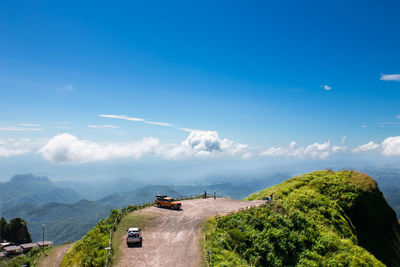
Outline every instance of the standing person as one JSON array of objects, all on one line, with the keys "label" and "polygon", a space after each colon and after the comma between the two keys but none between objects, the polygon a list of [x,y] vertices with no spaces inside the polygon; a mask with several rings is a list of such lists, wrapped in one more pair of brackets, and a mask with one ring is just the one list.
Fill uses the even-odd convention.
[{"label": "standing person", "polygon": [[214,192],[214,199],[216,199],[216,192]]},{"label": "standing person", "polygon": [[205,190],[204,191],[204,198],[207,198],[207,194]]}]

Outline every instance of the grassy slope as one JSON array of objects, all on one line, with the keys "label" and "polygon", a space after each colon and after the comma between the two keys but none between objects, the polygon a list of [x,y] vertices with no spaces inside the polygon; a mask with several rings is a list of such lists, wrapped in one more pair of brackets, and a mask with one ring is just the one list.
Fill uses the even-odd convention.
[{"label": "grassy slope", "polygon": [[[210,219],[206,227],[206,234],[209,240],[205,245],[206,255],[211,251],[211,259],[213,266],[291,266],[295,265],[304,266],[336,265],[351,266],[380,266],[384,265],[363,247],[367,248],[389,265],[396,266],[398,262],[398,236],[385,238],[389,235],[398,235],[399,229],[394,213],[383,198],[374,180],[366,175],[355,172],[345,171],[340,172],[324,171],[318,171],[289,179],[282,183],[249,196],[248,200],[260,199],[274,193],[274,202],[263,206],[242,211],[232,215]],[[385,234],[385,227],[390,228]]]}]

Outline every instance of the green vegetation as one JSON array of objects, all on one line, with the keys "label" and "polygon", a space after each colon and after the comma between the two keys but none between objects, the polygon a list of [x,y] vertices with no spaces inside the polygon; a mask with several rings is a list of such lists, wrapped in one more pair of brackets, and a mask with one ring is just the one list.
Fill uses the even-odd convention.
[{"label": "green vegetation", "polygon": [[[114,229],[115,223],[119,224],[119,219],[132,211],[144,208],[152,204],[147,204],[139,206],[129,206],[120,210],[112,210],[108,218],[100,220],[82,239],[76,242],[63,259],[61,266],[89,266],[87,267],[96,266],[105,266],[107,255],[105,248],[109,246],[110,229],[116,230]],[[113,251],[111,249],[111,255],[110,259],[112,259],[112,255]]]},{"label": "green vegetation", "polygon": [[246,200],[257,200],[274,193],[274,200],[262,206],[241,211],[231,215],[213,218],[209,220],[205,228],[206,240],[204,248],[207,259],[214,266],[359,266],[384,266],[382,262],[391,266],[398,266],[400,258],[398,252],[400,247],[399,236],[399,226],[393,211],[387,204],[373,179],[366,175],[357,172],[347,171],[336,172],[330,171],[318,171],[289,179],[282,183],[249,196]]},{"label": "green vegetation", "polygon": [[114,254],[113,257],[113,262],[118,262],[121,257],[119,248],[121,244],[120,240],[126,236],[126,230],[130,227],[137,227],[142,229],[149,225],[150,222],[157,216],[154,214],[144,214],[136,213],[134,214],[130,213],[123,217],[118,225],[118,226],[112,237],[112,249]]},{"label": "green vegetation", "polygon": [[2,240],[6,240],[9,242],[20,244],[33,242],[29,233],[26,221],[20,218],[14,218],[8,223],[6,219],[2,217],[0,220],[0,241]]},{"label": "green vegetation", "polygon": [[35,248],[30,251],[26,254],[20,255],[13,258],[0,261],[0,267],[19,267],[24,265],[29,266],[34,266],[37,262],[39,258],[43,255],[43,252],[47,254],[47,251],[52,249],[52,247],[48,247],[43,249],[41,248]]}]

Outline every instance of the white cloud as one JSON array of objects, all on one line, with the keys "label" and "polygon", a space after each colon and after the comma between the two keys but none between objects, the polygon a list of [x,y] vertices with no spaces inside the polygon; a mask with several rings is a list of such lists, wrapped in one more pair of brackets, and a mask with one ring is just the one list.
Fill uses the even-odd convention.
[{"label": "white cloud", "polygon": [[9,126],[3,126],[5,127],[0,127],[0,131],[41,131],[44,129],[38,128],[29,127],[25,128]]},{"label": "white cloud", "polygon": [[147,124],[154,125],[162,126],[167,127],[175,127],[175,126],[169,123],[163,122],[149,121],[142,118],[134,118],[123,115],[97,115],[100,117],[118,119],[128,120],[132,121],[143,122]]},{"label": "white cloud", "polygon": [[226,155],[235,156],[240,155],[245,158],[248,158],[252,155],[247,151],[248,145],[237,143],[232,141],[225,138],[221,139],[216,131],[211,131],[191,130],[189,136],[180,145],[176,144],[168,145],[161,147],[158,153],[163,156],[167,158],[173,158],[192,157],[190,156],[198,157],[202,157],[222,155]]},{"label": "white cloud", "polygon": [[145,122],[145,123],[153,125],[155,125],[167,127],[172,127],[173,125],[169,123],[160,122],[146,121]]},{"label": "white cloud", "polygon": [[398,119],[400,119],[400,114],[395,117]]},{"label": "white cloud", "polygon": [[4,157],[15,156],[19,155],[26,154],[32,151],[32,149],[36,149],[41,146],[43,145],[43,139],[32,140],[28,138],[24,138],[18,139],[8,138],[10,139],[0,139],[0,157]]},{"label": "white cloud", "polygon": [[348,149],[344,146],[331,145],[330,141],[323,143],[319,143],[317,142],[313,144],[303,147],[299,147],[296,142],[292,141],[288,147],[271,147],[267,149],[260,153],[261,156],[271,156],[275,157],[282,156],[288,156],[302,158],[308,158],[306,157],[325,159],[331,155],[337,153],[344,152]]},{"label": "white cloud", "polygon": [[98,129],[115,129],[119,128],[118,126],[110,125],[88,125],[89,128]]},{"label": "white cloud", "polygon": [[20,126],[27,127],[39,127],[42,125],[38,124],[29,124],[31,123],[27,124],[29,123],[25,123],[23,124],[19,124]]},{"label": "white cloud", "polygon": [[360,127],[364,128],[367,128],[367,125],[363,125]]},{"label": "white cloud", "polygon": [[151,137],[142,139],[141,141],[128,143],[97,143],[87,140],[79,140],[76,136],[66,133],[59,135],[52,138],[39,152],[49,161],[60,163],[76,163],[76,164],[114,159],[119,158],[139,158],[142,156],[153,152],[155,148],[159,146],[159,140]]},{"label": "white cloud", "polygon": [[380,80],[387,81],[400,81],[400,74],[381,74]]},{"label": "white cloud", "polygon": [[110,118],[117,119],[121,119],[125,120],[141,122],[145,121],[145,119],[140,118],[130,117],[123,115],[98,115],[99,117]]},{"label": "white cloud", "polygon": [[332,89],[332,87],[327,85],[322,85],[320,86],[324,88],[324,90],[328,91]]},{"label": "white cloud", "polygon": [[368,142],[370,143],[364,144],[359,146],[354,149],[353,148],[353,152],[362,152],[371,151],[375,151],[379,150],[381,146],[380,145],[375,143],[372,141]]},{"label": "white cloud", "polygon": [[400,156],[400,136],[395,136],[393,137],[389,137],[384,140],[381,145],[382,149],[382,154],[386,156]]},{"label": "white cloud", "polygon": [[184,141],[179,144],[171,144],[161,145],[157,139],[151,137],[145,138],[138,142],[122,143],[98,143],[91,141],[78,139],[76,136],[66,133],[55,136],[42,147],[39,152],[43,157],[50,161],[60,163],[74,163],[78,164],[82,163],[107,160],[119,158],[139,158],[146,155],[153,155],[169,159],[196,157],[231,156],[239,156],[245,159],[249,158],[253,155],[247,150],[249,146],[234,142],[225,138],[221,139],[216,131],[192,131]]}]

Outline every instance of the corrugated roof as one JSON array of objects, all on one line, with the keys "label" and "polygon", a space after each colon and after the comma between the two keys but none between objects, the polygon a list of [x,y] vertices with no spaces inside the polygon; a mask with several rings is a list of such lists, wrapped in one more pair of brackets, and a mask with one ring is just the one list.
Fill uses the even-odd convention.
[{"label": "corrugated roof", "polygon": [[19,246],[7,246],[9,247],[4,247],[3,250],[7,252],[13,251],[17,251],[23,249]]},{"label": "corrugated roof", "polygon": [[38,244],[36,243],[28,243],[24,244],[21,244],[20,246],[25,249],[30,248],[38,247]]}]

